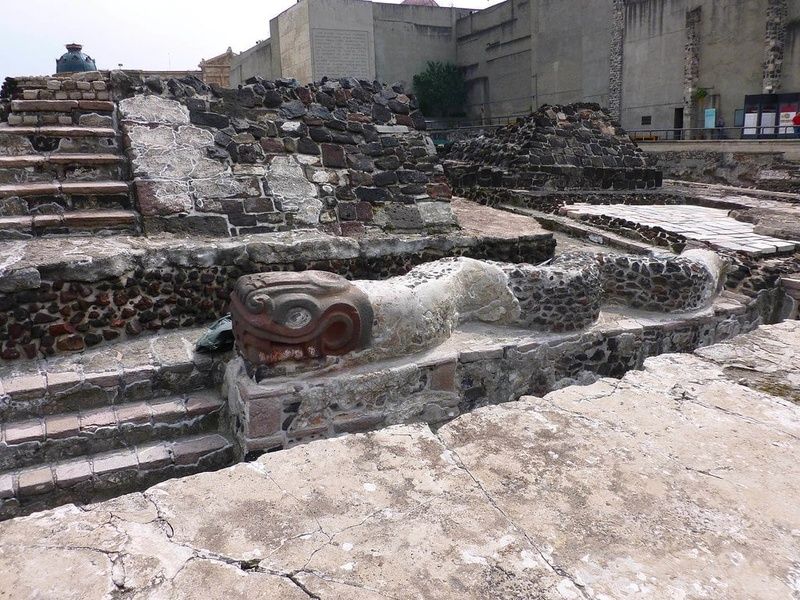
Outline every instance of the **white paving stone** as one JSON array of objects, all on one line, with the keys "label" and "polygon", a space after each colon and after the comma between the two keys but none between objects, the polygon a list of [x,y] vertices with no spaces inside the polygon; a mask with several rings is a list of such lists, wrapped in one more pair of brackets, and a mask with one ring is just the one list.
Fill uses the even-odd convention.
[{"label": "white paving stone", "polygon": [[649,227],[657,227],[693,240],[701,241],[721,249],[739,251],[762,256],[791,251],[797,248],[800,243],[762,235],[754,233],[754,224],[738,221],[728,216],[728,210],[689,205],[634,206],[630,205],[594,205],[582,203],[577,203],[566,208],[567,214],[573,217],[590,216],[605,216],[623,220]]}]

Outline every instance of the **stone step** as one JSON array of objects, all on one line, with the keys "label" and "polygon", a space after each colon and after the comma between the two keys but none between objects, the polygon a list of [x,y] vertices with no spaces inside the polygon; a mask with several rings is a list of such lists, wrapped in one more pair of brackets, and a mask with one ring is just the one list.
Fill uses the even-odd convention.
[{"label": "stone step", "polygon": [[508,204],[499,204],[497,208],[516,214],[532,217],[546,229],[565,233],[575,238],[585,240],[600,245],[604,245],[630,254],[649,254],[655,249],[651,245],[633,240],[596,227],[577,222],[571,219],[531,209]]},{"label": "stone step", "polygon": [[0,472],[97,453],[157,440],[166,440],[217,429],[219,413],[224,404],[218,390],[212,389],[167,398],[119,404],[20,421],[8,422],[0,426]]},{"label": "stone step", "polygon": [[43,182],[0,185],[0,198],[17,197],[23,198],[34,196],[53,196],[61,194],[70,195],[74,194],[96,196],[125,194],[129,192],[129,184],[121,181],[90,181],[86,182]]},{"label": "stone step", "polygon": [[118,133],[111,127],[59,126],[47,126],[37,127],[21,126],[13,127],[6,124],[0,124],[0,156],[24,156],[40,153],[89,153],[96,154],[119,153]]},{"label": "stone step", "polygon": [[11,113],[20,113],[53,112],[68,113],[75,110],[97,112],[112,112],[116,106],[113,101],[91,100],[13,100],[11,103]]},{"label": "stone step", "polygon": [[3,124],[0,124],[0,134],[6,134],[22,136],[67,137],[65,138],[80,137],[114,137],[118,134],[113,128],[99,127],[63,126],[27,127],[14,127]]},{"label": "stone step", "polygon": [[108,497],[146,488],[167,479],[220,468],[230,465],[234,460],[234,446],[225,436],[215,433],[183,437],[170,441],[161,441],[98,454],[0,473],[0,518],[10,518],[66,503],[89,503]]},{"label": "stone step", "polygon": [[93,166],[109,164],[117,164],[125,160],[122,156],[111,154],[69,153],[52,153],[48,154],[44,154],[13,156],[8,157],[0,156],[0,168],[17,168],[34,167],[46,164],[71,165],[74,166]]},{"label": "stone step", "polygon": [[112,181],[124,177],[124,158],[115,154],[67,153],[49,153],[4,157],[0,155],[0,185],[9,185],[66,181]]},{"label": "stone step", "polygon": [[111,233],[119,233],[123,232],[134,233],[138,232],[139,226],[137,213],[130,210],[81,210],[57,214],[38,214],[31,216],[16,216],[0,217],[0,240],[15,239],[26,236],[80,233],[90,231],[96,234],[105,230]]},{"label": "stone step", "polygon": [[[18,314],[14,324],[6,326],[10,339],[21,341],[50,337],[62,352],[84,350],[78,354],[65,354],[30,360],[21,360],[0,365],[0,422],[20,421],[88,410],[134,402],[140,402],[203,390],[221,383],[226,356],[195,354],[194,343],[206,330],[205,326],[169,331],[141,338],[123,324],[107,323],[101,335],[83,334],[44,307],[38,313]],[[62,302],[75,304],[80,310],[81,289],[70,285],[60,292]],[[101,348],[92,348],[103,339],[108,342]],[[108,302],[117,300],[109,295]],[[121,341],[109,342],[115,338]]]},{"label": "stone step", "polygon": [[28,216],[6,217],[0,217],[0,233],[10,231],[30,235],[43,235],[55,233],[75,233],[79,231],[100,229],[129,230],[136,227],[138,220],[137,214],[131,210],[88,210],[84,211],[65,212],[58,214],[47,214]]}]

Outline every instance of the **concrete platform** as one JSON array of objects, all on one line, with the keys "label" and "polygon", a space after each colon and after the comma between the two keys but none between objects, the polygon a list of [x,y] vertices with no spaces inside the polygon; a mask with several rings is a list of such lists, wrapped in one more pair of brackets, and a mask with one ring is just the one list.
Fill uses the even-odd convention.
[{"label": "concrete platform", "polygon": [[728,211],[722,209],[688,205],[656,206],[600,205],[577,203],[564,208],[565,214],[577,219],[596,217],[604,217],[651,229],[664,230],[690,240],[702,242],[713,248],[744,253],[751,256],[769,256],[794,252],[800,242],[776,238],[755,233],[753,224],[736,220],[728,216]]},{"label": "concrete platform", "polygon": [[799,470],[796,459],[800,446],[800,407],[794,402],[800,389],[800,322],[785,322],[688,355],[668,355],[648,360],[643,370],[581,388],[577,386],[464,415],[434,432],[423,424],[311,443],[211,474],[188,477],[84,509],[65,507],[0,524],[0,598],[187,598],[498,599],[515,598],[578,599],[658,598],[793,599],[800,593]]}]

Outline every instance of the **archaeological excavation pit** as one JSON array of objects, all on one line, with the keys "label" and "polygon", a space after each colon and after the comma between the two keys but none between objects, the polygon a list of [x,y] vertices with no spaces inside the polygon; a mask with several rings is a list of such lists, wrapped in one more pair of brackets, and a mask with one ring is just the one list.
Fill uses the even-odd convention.
[{"label": "archaeological excavation pit", "polygon": [[[232,479],[238,494],[259,469],[289,470],[324,446],[342,458],[345,472],[376,444],[379,465],[403,454],[432,461],[420,448],[429,446],[444,457],[471,451],[470,426],[503,447],[496,429],[504,418],[534,430],[559,398],[558,418],[573,419],[586,409],[574,396],[614,397],[629,380],[640,386],[661,364],[677,384],[681,368],[710,372],[729,344],[752,348],[769,324],[790,351],[800,292],[798,241],[784,226],[794,205],[781,193],[736,192],[666,181],[651,160],[597,104],[550,106],[491,134],[457,142],[445,153],[436,152],[414,95],[402,88],[348,78],[303,86],[293,80],[255,81],[236,89],[210,87],[192,77],[164,80],[115,71],[8,79],[2,97],[9,110],[0,130],[0,510],[11,539],[64,513],[69,523],[119,502],[133,521],[166,508],[180,521],[179,482],[192,486]],[[442,482],[488,467],[465,457],[386,467],[444,471]],[[198,570],[259,565],[259,559],[219,549],[194,553]],[[783,381],[784,368],[745,385],[796,402],[797,380]],[[215,348],[196,349],[212,324],[231,314]],[[94,100],[57,100],[55,93],[90,89]],[[274,581],[307,587],[295,566]],[[722,382],[737,361],[730,359],[708,380]],[[508,449],[528,447],[518,432],[511,434]],[[129,535],[166,544],[151,530]],[[391,439],[396,432],[412,440],[399,450]],[[669,402],[679,395],[674,386],[658,390]],[[286,509],[265,490],[273,510]],[[465,491],[464,503],[479,502]]]}]

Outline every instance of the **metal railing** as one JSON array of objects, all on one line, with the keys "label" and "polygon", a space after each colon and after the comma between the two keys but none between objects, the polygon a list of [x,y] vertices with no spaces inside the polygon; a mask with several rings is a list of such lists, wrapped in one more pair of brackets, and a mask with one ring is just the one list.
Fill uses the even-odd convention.
[{"label": "metal railing", "polygon": [[772,126],[697,128],[633,129],[626,130],[634,141],[669,141],[692,140],[727,140],[750,139],[791,139],[796,137],[792,126]]},{"label": "metal railing", "polygon": [[[791,139],[796,137],[793,126],[774,126],[746,126],[706,128],[702,127],[692,128],[668,128],[628,129],[627,132],[634,141],[722,140],[755,139]],[[474,128],[474,129],[506,126],[530,115],[521,113],[487,118],[466,118],[430,119],[426,120],[428,130],[432,132]]]},{"label": "metal railing", "polygon": [[489,127],[501,127],[516,122],[518,118],[523,118],[529,116],[528,114],[519,113],[519,114],[506,115],[494,117],[474,118],[462,117],[454,118],[426,119],[428,130],[444,130],[468,128]]}]

